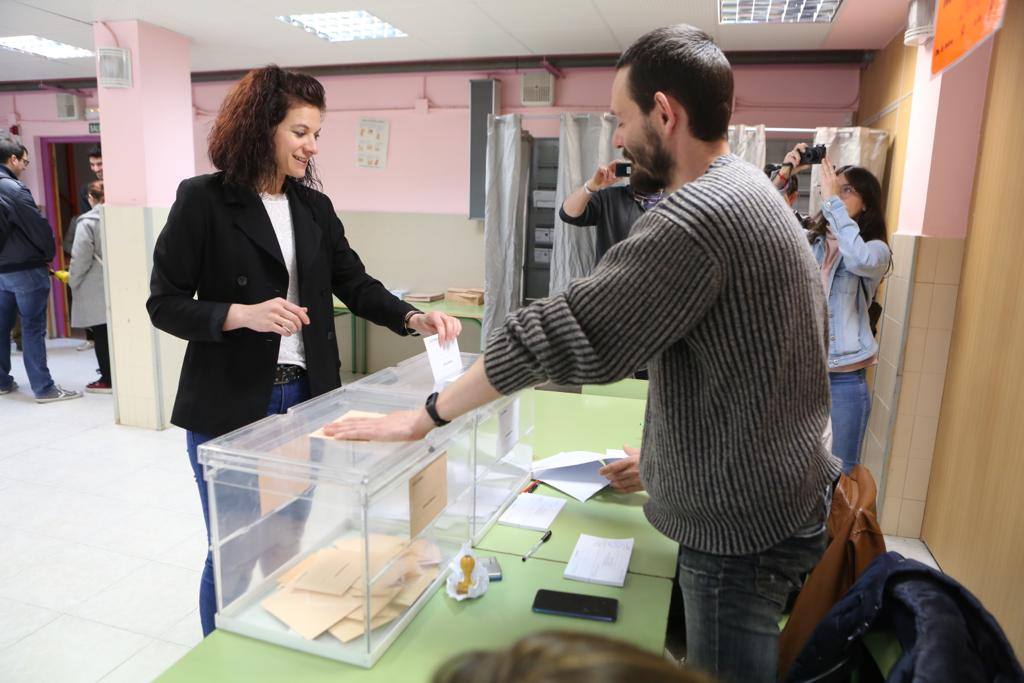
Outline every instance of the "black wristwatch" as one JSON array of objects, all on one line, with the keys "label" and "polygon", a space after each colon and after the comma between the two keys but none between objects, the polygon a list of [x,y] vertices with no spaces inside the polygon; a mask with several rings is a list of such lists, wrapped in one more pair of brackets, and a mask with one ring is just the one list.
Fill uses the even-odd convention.
[{"label": "black wristwatch", "polygon": [[451,422],[441,418],[437,412],[436,407],[436,402],[438,397],[438,393],[434,392],[427,397],[425,404],[425,409],[434,424],[438,427],[443,427]]}]

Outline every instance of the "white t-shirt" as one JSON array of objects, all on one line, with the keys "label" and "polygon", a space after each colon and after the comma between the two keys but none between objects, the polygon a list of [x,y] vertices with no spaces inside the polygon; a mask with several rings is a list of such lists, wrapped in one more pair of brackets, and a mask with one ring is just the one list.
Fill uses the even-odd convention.
[{"label": "white t-shirt", "polygon": [[[295,254],[293,227],[287,195],[281,194],[275,195],[261,194],[261,198],[274,229],[289,277],[286,299],[293,304],[299,305],[297,266]],[[306,367],[303,337],[301,332],[288,337],[282,335],[277,364],[288,364]]]}]

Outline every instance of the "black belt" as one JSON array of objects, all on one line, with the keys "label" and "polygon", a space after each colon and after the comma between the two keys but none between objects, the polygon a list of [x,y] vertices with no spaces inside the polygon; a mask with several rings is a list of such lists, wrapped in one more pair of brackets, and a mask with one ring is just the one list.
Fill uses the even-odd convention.
[{"label": "black belt", "polygon": [[274,384],[277,385],[286,384],[302,377],[306,375],[306,369],[300,366],[287,364],[283,365],[276,365]]}]

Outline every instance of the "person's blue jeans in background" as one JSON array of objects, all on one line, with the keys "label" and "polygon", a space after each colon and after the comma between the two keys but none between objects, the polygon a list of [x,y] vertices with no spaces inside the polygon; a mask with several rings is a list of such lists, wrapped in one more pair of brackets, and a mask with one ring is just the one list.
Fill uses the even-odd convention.
[{"label": "person's blue jeans in background", "polygon": [[[308,501],[299,499],[288,504],[287,508],[264,519],[256,530],[242,535],[237,544],[225,543],[220,546],[221,576],[225,582],[230,581],[233,585],[222,585],[223,601],[225,606],[241,595],[248,587],[253,568],[258,561],[265,576],[292,557],[298,546],[309,511]],[[227,485],[219,487],[218,502],[220,537],[260,520],[261,515],[257,475],[240,472],[225,472],[217,480]],[[214,631],[217,608],[212,552],[208,552],[201,579],[199,599],[200,616],[204,637]],[[289,408],[310,398],[308,380],[304,377],[285,384],[274,386],[266,415],[283,414]],[[209,542],[210,538],[209,494],[202,466],[198,461],[198,447],[213,437],[187,430],[186,435],[188,454],[198,488]],[[252,533],[263,533],[267,543],[255,542]]]},{"label": "person's blue jeans in background", "polygon": [[849,474],[853,467],[860,462],[860,454],[870,412],[870,395],[866,380],[866,370],[862,369],[852,372],[833,372],[829,374],[831,397],[831,415],[833,438],[832,452],[842,460],[843,473]]},{"label": "person's blue jeans in background", "polygon": [[686,628],[687,665],[711,674],[722,683],[773,683],[777,680],[779,621],[791,592],[799,590],[804,576],[817,564],[826,547],[827,533],[823,526],[809,537],[792,536],[764,552],[739,556],[713,555],[681,547],[679,559],[679,581],[684,605]]},{"label": "person's blue jeans in background", "polygon": [[21,315],[22,329],[23,362],[33,393],[37,398],[45,396],[53,390],[54,382],[47,366],[47,355],[45,343],[46,331],[46,315],[50,289],[49,276],[46,267],[0,274],[0,388],[9,388],[14,380],[11,374],[10,340],[15,321],[16,313]]}]

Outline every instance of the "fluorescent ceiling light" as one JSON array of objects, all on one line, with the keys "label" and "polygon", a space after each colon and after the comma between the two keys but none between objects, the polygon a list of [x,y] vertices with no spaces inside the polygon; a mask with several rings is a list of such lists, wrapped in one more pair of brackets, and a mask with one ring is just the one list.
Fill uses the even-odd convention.
[{"label": "fluorescent ceiling light", "polygon": [[358,10],[356,11],[346,11],[278,16],[277,19],[302,29],[330,42],[339,42],[360,40],[407,37],[407,34],[368,12]]},{"label": "fluorescent ceiling light", "polygon": [[719,24],[831,23],[835,16],[843,0],[719,0]]},{"label": "fluorescent ceiling light", "polygon": [[33,35],[0,37],[0,47],[10,50],[41,56],[50,59],[68,59],[93,57],[94,53],[85,49]]}]

